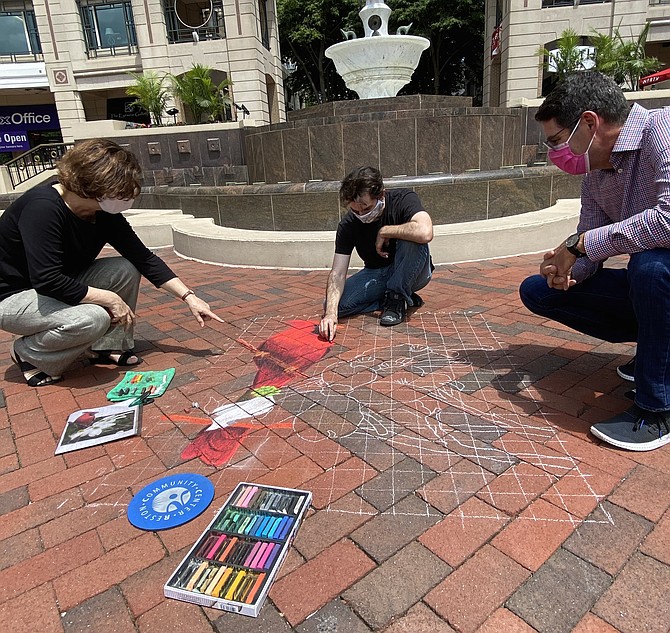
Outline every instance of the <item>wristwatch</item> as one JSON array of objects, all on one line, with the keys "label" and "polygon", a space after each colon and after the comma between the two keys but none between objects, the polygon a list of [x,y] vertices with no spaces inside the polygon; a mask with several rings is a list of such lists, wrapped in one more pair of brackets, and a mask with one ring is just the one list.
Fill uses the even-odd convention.
[{"label": "wristwatch", "polygon": [[577,246],[580,240],[582,234],[576,233],[566,239],[565,244],[567,250],[577,258],[585,257],[586,253],[579,250]]}]

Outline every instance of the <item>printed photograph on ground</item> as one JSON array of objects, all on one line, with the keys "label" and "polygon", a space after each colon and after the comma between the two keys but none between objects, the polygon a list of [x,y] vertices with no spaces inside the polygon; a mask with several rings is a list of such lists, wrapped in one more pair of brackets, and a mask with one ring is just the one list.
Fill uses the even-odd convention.
[{"label": "printed photograph on ground", "polygon": [[140,434],[140,406],[113,405],[76,411],[69,416],[61,437],[55,452],[56,455],[93,446]]}]

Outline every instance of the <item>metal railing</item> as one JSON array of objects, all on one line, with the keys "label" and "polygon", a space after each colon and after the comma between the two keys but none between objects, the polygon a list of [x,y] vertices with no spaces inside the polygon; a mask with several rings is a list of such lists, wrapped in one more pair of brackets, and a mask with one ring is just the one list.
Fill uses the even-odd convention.
[{"label": "metal railing", "polygon": [[45,171],[54,168],[57,161],[74,143],[50,143],[36,146],[27,152],[8,162],[4,165],[8,170],[12,187],[15,188],[20,184]]}]

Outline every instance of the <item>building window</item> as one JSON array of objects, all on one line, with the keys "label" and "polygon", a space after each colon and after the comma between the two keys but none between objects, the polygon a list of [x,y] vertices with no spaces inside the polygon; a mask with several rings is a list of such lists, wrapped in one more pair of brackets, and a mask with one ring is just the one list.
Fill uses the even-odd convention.
[{"label": "building window", "polygon": [[131,4],[129,0],[123,2],[99,3],[94,0],[78,0],[79,8],[85,40],[86,50],[88,57],[96,57],[101,55],[131,54],[137,51],[137,45],[135,28]]},{"label": "building window", "polygon": [[166,23],[168,41],[172,43],[189,42],[204,40],[222,39],[226,37],[223,7],[223,0],[163,0],[164,12]]},{"label": "building window", "polygon": [[41,44],[32,3],[23,1],[13,2],[9,1],[5,2],[0,1],[0,58],[0,62],[9,58],[10,62],[25,61],[39,61],[43,60]]},{"label": "building window", "polygon": [[266,49],[270,50],[269,27],[268,17],[267,12],[267,0],[259,0],[259,17],[260,25],[261,41],[263,45]]}]

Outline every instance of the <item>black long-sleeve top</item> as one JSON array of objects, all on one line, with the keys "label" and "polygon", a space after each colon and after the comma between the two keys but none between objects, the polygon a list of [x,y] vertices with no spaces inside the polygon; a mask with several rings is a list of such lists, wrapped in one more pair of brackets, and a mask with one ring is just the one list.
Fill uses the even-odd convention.
[{"label": "black long-sleeve top", "polygon": [[122,215],[97,211],[93,222],[84,221],[71,211],[52,185],[36,187],[28,191],[10,205],[0,217],[0,300],[27,289],[33,289],[39,294],[51,297],[71,305],[79,304],[88,291],[88,286],[76,280],[76,276],[89,267],[107,242],[137,268],[141,274],[157,287],[176,276],[168,266],[145,246]]}]

